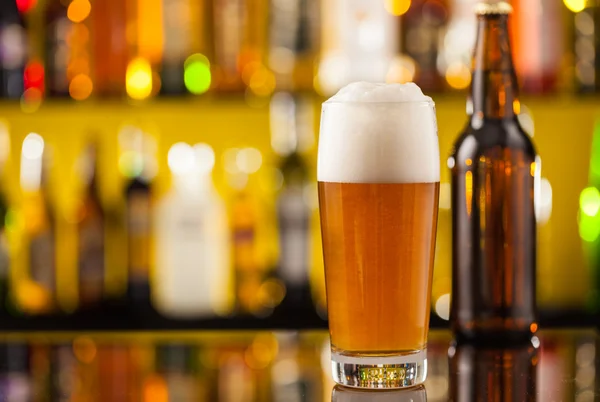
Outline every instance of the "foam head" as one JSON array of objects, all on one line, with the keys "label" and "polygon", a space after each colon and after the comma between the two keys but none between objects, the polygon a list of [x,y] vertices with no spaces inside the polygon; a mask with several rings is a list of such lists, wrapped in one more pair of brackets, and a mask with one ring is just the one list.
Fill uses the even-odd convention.
[{"label": "foam head", "polygon": [[317,176],[319,181],[350,183],[423,183],[438,182],[440,177],[439,147],[434,103],[430,97],[424,95],[416,84],[375,84],[360,82],[348,85],[323,104],[319,144]]}]

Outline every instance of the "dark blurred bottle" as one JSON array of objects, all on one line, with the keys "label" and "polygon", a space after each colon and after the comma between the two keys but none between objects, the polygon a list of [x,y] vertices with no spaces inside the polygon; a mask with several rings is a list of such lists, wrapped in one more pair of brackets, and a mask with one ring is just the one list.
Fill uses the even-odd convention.
[{"label": "dark blurred bottle", "polygon": [[129,60],[131,56],[131,45],[128,41],[128,16],[132,13],[130,0],[103,0],[93,2],[90,14],[91,41],[93,65],[91,69],[93,73],[93,83],[94,93],[100,96],[121,96],[125,93],[126,83],[126,73]]},{"label": "dark blurred bottle", "polygon": [[205,57],[209,53],[208,44],[208,32],[210,27],[207,21],[207,17],[209,2],[204,0],[199,1],[191,0],[162,0],[163,14],[164,47],[160,73],[161,81],[161,94],[174,95],[181,95],[190,92],[195,93],[196,85],[203,85],[200,81],[204,78],[199,71],[195,71],[200,67],[192,65],[194,58],[189,56],[198,55],[201,51]]},{"label": "dark blurred bottle", "polygon": [[449,401],[456,402],[481,401],[516,402],[537,401],[536,393],[538,352],[539,339],[534,338],[533,342],[512,345],[504,348],[497,346],[486,347],[460,343],[451,345],[448,352],[450,363],[450,392]]},{"label": "dark blurred bottle", "polygon": [[24,91],[24,74],[28,55],[27,36],[26,29],[21,16],[17,7],[16,1],[10,0],[4,0],[0,5],[0,98],[20,98]]},{"label": "dark blurred bottle", "polygon": [[477,4],[478,38],[474,53],[472,91],[468,101],[469,122],[455,143],[453,151],[448,161],[452,176],[453,248],[453,268],[451,314],[452,329],[460,336],[473,337],[496,336],[503,340],[510,335],[518,337],[528,336],[537,329],[536,318],[536,220],[534,208],[534,188],[539,180],[540,164],[530,137],[524,132],[517,118],[520,108],[516,75],[512,61],[507,23],[512,7],[506,2],[489,2]]},{"label": "dark blurred bottle", "polygon": [[314,0],[297,0],[286,2],[271,0],[270,5],[269,66],[275,74],[278,89],[289,91],[312,91],[314,78],[314,64],[318,50],[318,2]]},{"label": "dark blurred bottle", "polygon": [[563,28],[563,14],[562,4],[554,0],[517,0],[512,2],[514,10],[511,27],[515,66],[520,73],[523,91],[527,93],[544,93],[551,92],[556,89],[561,72],[561,64],[564,53],[563,44],[564,35]]},{"label": "dark blurred bottle", "polygon": [[98,150],[96,145],[88,145],[80,165],[85,187],[83,196],[77,212],[78,254],[79,302],[80,308],[96,307],[102,303],[104,297],[105,265],[105,215],[98,185]]},{"label": "dark blurred bottle", "polygon": [[305,104],[301,98],[295,98],[285,93],[280,93],[273,97],[271,114],[282,113],[281,120],[287,120],[287,125],[272,125],[272,144],[281,157],[279,167],[283,180],[282,186],[277,199],[277,212],[280,254],[276,274],[286,287],[285,296],[275,313],[290,317],[297,313],[308,314],[316,313],[316,308],[313,302],[309,278],[310,264],[310,221],[312,213],[309,203],[308,189],[311,182],[309,168],[301,150],[305,145],[312,122],[306,121],[308,114],[304,114]]},{"label": "dark blurred bottle", "polygon": [[61,0],[50,0],[46,5],[44,22],[46,31],[45,38],[45,80],[47,95],[57,97],[65,97],[70,96],[74,99],[79,100],[85,99],[91,95],[93,88],[93,84],[90,75],[90,32],[88,26],[88,19],[91,8],[88,1],[82,0],[65,1]]},{"label": "dark blurred bottle", "polygon": [[50,198],[48,178],[49,174],[49,153],[48,146],[40,135],[31,132],[23,141],[21,157],[21,185],[24,195],[23,208],[25,227],[26,260],[29,267],[30,278],[18,300],[29,313],[47,313],[52,311],[57,307],[56,284],[56,215]]},{"label": "dark blurred bottle", "polygon": [[33,401],[34,394],[30,360],[31,356],[29,346],[23,342],[4,342],[0,344],[0,398],[4,401],[27,402]]},{"label": "dark blurred bottle", "polygon": [[424,91],[440,91],[443,87],[443,78],[438,71],[438,57],[443,48],[444,30],[449,18],[448,0],[415,0],[410,4],[410,8],[401,16],[401,50],[403,54],[411,58],[416,65],[414,80]]},{"label": "dark blurred bottle", "polygon": [[127,236],[127,258],[128,264],[127,303],[134,313],[140,316],[150,314],[154,311],[151,304],[150,277],[152,222],[152,180],[154,176],[155,158],[154,154],[156,145],[153,138],[139,128],[130,126],[128,130],[122,131],[120,140],[122,149],[120,168],[127,180],[124,190],[125,206],[125,220]]}]

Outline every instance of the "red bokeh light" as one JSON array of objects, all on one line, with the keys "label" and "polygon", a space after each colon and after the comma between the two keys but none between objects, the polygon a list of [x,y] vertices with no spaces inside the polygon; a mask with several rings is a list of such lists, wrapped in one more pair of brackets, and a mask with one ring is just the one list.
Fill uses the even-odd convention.
[{"label": "red bokeh light", "polygon": [[16,4],[18,9],[20,13],[26,13],[33,9],[36,5],[37,4],[37,0],[16,0]]},{"label": "red bokeh light", "polygon": [[36,88],[43,92],[44,88],[44,67],[41,62],[36,61],[32,61],[27,64],[25,68],[24,75],[24,84],[26,89],[32,88]]}]

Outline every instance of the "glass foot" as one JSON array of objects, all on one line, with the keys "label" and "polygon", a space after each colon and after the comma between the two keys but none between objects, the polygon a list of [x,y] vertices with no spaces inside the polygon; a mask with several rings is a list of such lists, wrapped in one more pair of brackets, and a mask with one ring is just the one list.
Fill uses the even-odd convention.
[{"label": "glass foot", "polygon": [[423,349],[414,353],[395,356],[352,356],[332,351],[332,373],[334,381],[339,384],[347,387],[377,389],[388,389],[410,387],[421,384],[425,381],[427,373],[427,350]]}]

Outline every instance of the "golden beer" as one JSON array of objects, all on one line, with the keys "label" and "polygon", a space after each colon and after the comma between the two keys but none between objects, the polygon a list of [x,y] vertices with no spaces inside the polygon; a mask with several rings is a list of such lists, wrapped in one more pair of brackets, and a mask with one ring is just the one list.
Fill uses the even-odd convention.
[{"label": "golden beer", "polygon": [[429,321],[429,309],[437,220],[440,171],[438,138],[434,104],[415,84],[382,84],[356,83],[349,85],[323,104],[319,144],[317,173],[329,322],[331,341],[332,375],[338,384],[360,388],[400,388],[424,383],[427,371],[426,347]]},{"label": "golden beer", "polygon": [[395,354],[421,350],[426,346],[428,330],[430,295],[437,218],[439,183],[347,183],[319,182],[319,193],[330,329],[332,346],[340,353],[353,352],[369,354]]}]

